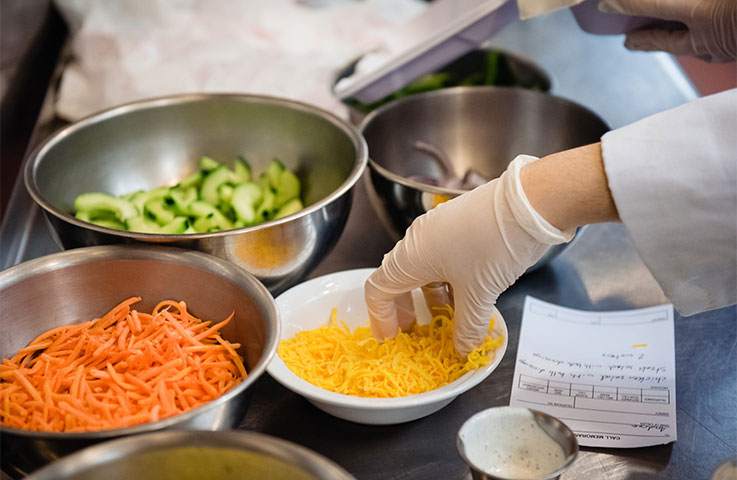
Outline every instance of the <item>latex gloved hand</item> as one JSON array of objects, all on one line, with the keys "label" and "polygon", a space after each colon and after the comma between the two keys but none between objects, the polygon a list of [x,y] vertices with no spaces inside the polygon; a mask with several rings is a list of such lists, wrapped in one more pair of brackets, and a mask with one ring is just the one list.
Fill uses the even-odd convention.
[{"label": "latex gloved hand", "polygon": [[673,30],[668,29],[648,28],[635,30],[627,34],[624,46],[633,50],[653,51],[657,50],[669,52],[676,55],[689,55],[713,62],[722,62],[737,59],[737,1],[733,0],[600,0],[599,9],[604,12],[638,16],[644,16],[683,23],[686,28]]},{"label": "latex gloved hand", "polygon": [[454,342],[457,350],[464,356],[482,343],[486,336],[492,309],[499,295],[543,255],[550,245],[570,241],[576,229],[565,233],[552,226],[533,209],[524,193],[519,177],[520,168],[537,158],[523,155],[516,158],[501,177],[438,206],[416,219],[408,229],[405,236],[384,258],[382,264],[368,279],[365,286],[365,295],[373,334],[380,339],[394,337],[400,329],[404,330],[411,326],[415,318],[410,291],[416,288],[430,285],[423,289],[428,304],[441,305],[451,300],[441,281],[451,285],[455,311]]}]

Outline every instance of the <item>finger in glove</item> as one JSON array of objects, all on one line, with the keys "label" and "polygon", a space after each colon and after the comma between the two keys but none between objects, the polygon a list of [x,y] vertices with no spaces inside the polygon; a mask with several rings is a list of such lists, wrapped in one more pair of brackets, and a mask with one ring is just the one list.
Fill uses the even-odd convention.
[{"label": "finger in glove", "polygon": [[444,307],[447,305],[453,306],[448,287],[448,284],[443,282],[433,282],[422,287],[421,287],[427,307],[431,314],[432,315],[435,309]]},{"label": "finger in glove", "polygon": [[394,338],[400,330],[408,330],[414,323],[416,318],[411,292],[407,292],[397,295],[389,294],[377,288],[369,279],[365,285],[365,293],[366,301],[370,322],[370,328],[373,335],[378,339]]}]

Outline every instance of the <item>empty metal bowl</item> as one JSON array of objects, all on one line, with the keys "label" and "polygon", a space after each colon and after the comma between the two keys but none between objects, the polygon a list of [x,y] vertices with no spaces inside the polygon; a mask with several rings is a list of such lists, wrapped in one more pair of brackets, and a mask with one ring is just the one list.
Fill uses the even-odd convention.
[{"label": "empty metal bowl", "polygon": [[[541,156],[596,142],[609,129],[604,121],[591,111],[569,100],[539,92],[514,88],[480,87],[450,88],[416,95],[395,101],[374,111],[365,118],[360,127],[369,148],[368,188],[370,201],[389,233],[398,241],[414,219],[443,201],[461,194],[464,190],[431,185],[416,178],[438,178],[443,175],[442,164],[424,149],[417,148],[418,141],[444,152],[457,177],[463,177],[465,172],[474,171],[489,180],[499,177],[518,154]],[[528,272],[546,264],[565,249],[569,244],[552,246]]]},{"label": "empty metal bowl", "polygon": [[[28,159],[24,174],[26,187],[33,199],[43,208],[58,244],[65,249],[86,246],[120,243],[143,243],[181,247],[203,251],[228,260],[252,273],[276,294],[303,279],[334,246],[343,230],[349,213],[353,187],[365,169],[367,153],[364,140],[352,125],[320,109],[294,101],[255,95],[200,94],[173,96],[128,104],[89,117],[62,129],[37,148]],[[301,201],[307,206],[297,213],[253,227],[211,233],[166,235],[137,233],[111,229],[78,220],[73,215],[73,202],[80,193],[103,192],[117,195],[176,183],[198,169],[200,156],[208,156],[231,166],[238,155],[244,156],[256,172],[263,171],[275,156],[299,176],[303,189]]]},{"label": "empty metal bowl", "polygon": [[273,479],[306,480],[353,480],[353,476],[336,464],[315,452],[290,442],[266,435],[249,432],[160,432],[141,435],[136,437],[115,440],[91,447],[59,460],[29,476],[27,480],[89,480],[103,478],[107,480],[158,480],[162,479],[193,480],[207,479],[216,480],[252,480]]},{"label": "empty metal bowl", "polygon": [[101,246],[70,250],[26,262],[0,272],[0,295],[2,299],[3,333],[0,337],[0,358],[9,358],[39,335],[52,328],[99,318],[124,299],[135,296],[143,299],[134,305],[137,310],[150,312],[159,301],[168,299],[186,301],[189,311],[200,318],[219,321],[234,313],[234,319],[222,329],[223,338],[242,344],[239,351],[248,372],[247,378],[220,397],[201,407],[154,422],[120,429],[75,433],[30,431],[0,425],[2,469],[11,476],[26,474],[59,457],[98,442],[124,436],[166,429],[224,430],[237,427],[244,416],[251,398],[251,387],[262,374],[275,353],[280,335],[280,325],[274,299],[258,280],[235,265],[204,253],[175,248],[132,246]]}]

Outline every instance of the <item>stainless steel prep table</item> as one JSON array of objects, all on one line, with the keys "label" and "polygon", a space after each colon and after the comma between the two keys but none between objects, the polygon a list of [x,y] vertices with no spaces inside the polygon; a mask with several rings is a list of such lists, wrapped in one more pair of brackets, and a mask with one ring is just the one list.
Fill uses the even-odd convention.
[{"label": "stainless steel prep table", "polygon": [[[354,424],[329,416],[266,376],[257,383],[252,404],[241,426],[300,443],[336,461],[359,479],[470,479],[469,472],[456,451],[455,436],[464,419],[486,407],[508,405],[524,296],[528,295],[573,308],[596,310],[625,309],[669,303],[639,258],[622,224],[603,224],[588,227],[578,241],[547,267],[524,277],[500,297],[498,306],[509,325],[510,347],[500,366],[487,380],[430,417],[401,425],[377,427]],[[676,315],[676,345],[678,441],[673,444],[637,449],[583,449],[577,461],[563,478],[580,479],[708,478],[717,465],[737,451],[737,309],[731,307],[686,318]],[[693,99],[697,95],[670,55],[627,52],[622,46],[622,37],[593,36],[581,32],[568,11],[561,11],[509,26],[490,42],[493,46],[520,53],[540,64],[553,75],[553,92],[593,109],[615,128]],[[377,265],[393,244],[370,207],[363,183],[357,184],[352,211],[340,242],[310,277],[335,271]],[[0,233],[2,268],[57,250],[40,213],[18,182]],[[53,119],[51,89],[32,141],[38,143],[58,125]]]}]

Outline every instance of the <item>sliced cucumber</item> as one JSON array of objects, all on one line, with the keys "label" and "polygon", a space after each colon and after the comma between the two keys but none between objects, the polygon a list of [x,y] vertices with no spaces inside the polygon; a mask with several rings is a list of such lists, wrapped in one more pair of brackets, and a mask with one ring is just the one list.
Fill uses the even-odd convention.
[{"label": "sliced cucumber", "polygon": [[206,202],[200,200],[196,200],[189,204],[189,215],[193,217],[199,217],[206,216],[212,213],[217,210],[214,206]]},{"label": "sliced cucumber", "polygon": [[125,224],[119,220],[114,212],[105,210],[91,210],[87,211],[78,211],[74,216],[80,220],[101,226],[114,229],[125,229]]},{"label": "sliced cucumber", "polygon": [[239,183],[251,182],[251,169],[247,161],[243,157],[239,157],[235,159],[234,168],[234,172],[236,176]]},{"label": "sliced cucumber", "polygon": [[226,208],[230,207],[234,190],[233,186],[228,184],[224,184],[219,187],[218,191],[219,199],[218,205],[222,208]]},{"label": "sliced cucumber", "polygon": [[129,201],[103,193],[86,193],[78,196],[75,200],[75,209],[78,211],[88,212],[93,211],[108,211],[113,213],[119,220],[123,221],[138,214],[135,206]]},{"label": "sliced cucumber", "polygon": [[187,217],[181,216],[177,216],[172,221],[167,224],[160,227],[160,231],[157,233],[168,234],[180,234],[185,232],[189,227],[189,221]]},{"label": "sliced cucumber", "polygon": [[147,202],[144,206],[144,212],[150,215],[150,216],[158,225],[162,226],[171,222],[176,217],[175,212],[168,208],[165,203],[163,198],[158,199],[154,199]]},{"label": "sliced cucumber", "polygon": [[161,187],[157,187],[151,190],[147,191],[142,191],[136,194],[131,197],[130,201],[136,208],[137,212],[143,212],[145,204],[150,201],[159,199],[163,198],[169,194],[170,187],[163,186]]},{"label": "sliced cucumber", "polygon": [[205,156],[200,158],[200,167],[203,172],[208,172],[217,168],[220,166],[220,163],[209,157]]},{"label": "sliced cucumber", "polygon": [[113,220],[120,221],[118,217],[114,211],[108,210],[102,210],[92,209],[94,210],[81,211],[77,212],[77,216],[80,220],[89,221],[91,222],[95,220]]},{"label": "sliced cucumber", "polygon": [[91,216],[89,212],[83,211],[77,211],[75,214],[75,218],[76,218],[82,221],[89,222],[91,221]]},{"label": "sliced cucumber", "polygon": [[300,193],[300,181],[290,170],[283,170],[280,174],[277,184],[275,187],[276,192],[275,205],[278,208],[284,205],[291,200],[298,197]]},{"label": "sliced cucumber", "polygon": [[172,187],[163,186],[146,191],[138,191],[117,197],[102,193],[90,193],[81,195],[75,200],[76,218],[103,226],[147,233],[165,233],[174,234],[218,231],[253,225],[292,214],[303,207],[300,198],[300,180],[275,158],[257,178],[244,158],[238,157],[231,168],[205,156],[200,158],[198,171],[188,176]]},{"label": "sliced cucumber", "polygon": [[277,159],[273,159],[270,163],[267,168],[266,174],[268,178],[269,184],[270,187],[275,190],[278,188],[280,177],[285,168],[281,161]]},{"label": "sliced cucumber", "polygon": [[202,182],[202,187],[200,193],[200,198],[205,201],[216,206],[219,200],[219,188],[224,184],[229,183],[234,183],[234,173],[226,166],[222,165],[209,172]]},{"label": "sliced cucumber", "polygon": [[169,190],[169,197],[173,202],[173,209],[177,215],[188,215],[190,203],[197,199],[197,190],[193,187],[183,189],[178,186]]},{"label": "sliced cucumber", "polygon": [[269,183],[269,178],[266,172],[264,172],[259,175],[257,182],[257,184],[262,188],[263,192],[265,192],[271,190],[271,187]]},{"label": "sliced cucumber", "polygon": [[272,219],[275,212],[275,208],[274,204],[275,198],[275,194],[270,190],[266,190],[264,193],[263,198],[256,211],[256,217],[255,221],[259,223],[270,220]]},{"label": "sliced cucumber", "polygon": [[199,187],[202,181],[204,176],[200,170],[190,175],[181,181],[179,183],[177,186],[183,189],[187,189],[191,187]]},{"label": "sliced cucumber", "polygon": [[91,223],[104,227],[114,229],[125,230],[125,224],[115,219],[98,218],[90,220],[90,224]]},{"label": "sliced cucumber", "polygon": [[160,226],[156,222],[147,219],[142,216],[137,216],[126,220],[126,228],[131,231],[135,232],[144,233],[160,233]]},{"label": "sliced cucumber", "polygon": [[217,210],[214,210],[213,212],[205,216],[200,217],[196,219],[193,225],[194,230],[201,233],[214,231],[227,230],[232,229],[233,225]]},{"label": "sliced cucumber", "polygon": [[131,192],[120,196],[118,197],[128,201],[131,201],[132,198],[137,195],[144,192],[144,190],[136,190],[138,191]]},{"label": "sliced cucumber", "polygon": [[304,207],[300,199],[294,198],[286,203],[279,209],[274,217],[274,219],[282,218],[297,212],[303,209]]},{"label": "sliced cucumber", "polygon": [[259,185],[252,182],[248,182],[240,185],[235,188],[232,198],[232,205],[236,215],[237,219],[243,221],[246,225],[253,223],[256,217],[256,208],[263,198],[263,192]]}]

